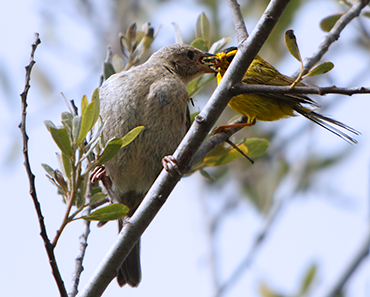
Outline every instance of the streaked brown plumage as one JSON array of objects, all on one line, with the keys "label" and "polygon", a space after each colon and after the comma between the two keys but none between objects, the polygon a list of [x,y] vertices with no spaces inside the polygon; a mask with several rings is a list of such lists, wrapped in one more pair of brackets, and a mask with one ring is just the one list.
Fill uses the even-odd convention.
[{"label": "streaked brown plumage", "polygon": [[[206,54],[188,45],[173,45],[161,49],[152,55],[146,63],[126,71],[111,76],[100,88],[101,116],[106,123],[104,134],[106,140],[115,137],[122,137],[133,128],[140,125],[145,126],[137,138],[129,145],[120,150],[118,154],[106,164],[107,175],[112,179],[114,192],[119,196],[119,201],[114,201],[127,205],[130,209],[128,216],[132,215],[139,205],[162,168],[161,161],[164,156],[172,154],[185,134],[190,124],[187,104],[189,100],[186,85],[192,80],[206,72],[213,72],[209,68],[198,63]],[[133,287],[137,286],[141,279],[140,260],[139,256],[140,242],[138,242],[126,259],[117,273],[117,280],[120,286],[127,284]]]}]

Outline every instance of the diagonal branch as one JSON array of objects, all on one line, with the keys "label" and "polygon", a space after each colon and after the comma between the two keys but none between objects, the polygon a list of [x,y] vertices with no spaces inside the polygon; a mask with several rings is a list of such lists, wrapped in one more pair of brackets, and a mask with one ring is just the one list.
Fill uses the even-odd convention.
[{"label": "diagonal branch", "polygon": [[67,292],[65,288],[64,283],[60,274],[56,261],[54,253],[54,247],[51,243],[49,239],[47,234],[43,216],[41,211],[41,207],[37,197],[35,183],[35,176],[32,172],[29,160],[28,149],[28,140],[29,138],[26,132],[27,98],[28,92],[30,88],[31,71],[35,63],[34,58],[34,54],[38,45],[41,43],[38,33],[35,33],[35,40],[32,46],[32,50],[30,56],[30,61],[29,65],[25,67],[26,71],[25,84],[25,88],[21,95],[22,109],[22,120],[19,126],[22,135],[23,143],[23,147],[24,163],[29,180],[30,194],[33,200],[38,217],[39,222],[40,226],[41,232],[40,234],[44,242],[44,243],[51,267],[53,275],[55,279],[61,296],[63,297],[67,297]]},{"label": "diagonal branch", "polygon": [[[175,152],[173,156],[177,161],[176,163],[183,174],[186,173],[185,169],[222,112],[228,103],[232,96],[229,86],[233,85],[241,79],[252,60],[259,50],[271,31],[289,1],[290,0],[272,0],[249,38],[241,43],[240,49],[234,59],[230,66],[231,71],[228,71],[221,83],[217,88],[203,110],[196,118],[192,126]],[[85,297],[100,296],[113,278],[115,277],[117,270],[135,244],[158,212],[181,177],[178,173],[172,176],[166,171],[162,171],[137,210],[130,219],[128,224],[124,225],[117,239],[87,284],[78,296]]]},{"label": "diagonal branch", "polygon": [[[304,65],[304,74],[308,72],[313,66],[317,64],[328,51],[330,46],[339,39],[341,33],[344,29],[354,18],[358,17],[364,7],[369,4],[370,0],[357,0],[353,6],[338,20],[334,26],[330,31],[324,38],[317,50],[311,57],[306,59]],[[296,76],[298,75],[298,72],[293,75]]]}]

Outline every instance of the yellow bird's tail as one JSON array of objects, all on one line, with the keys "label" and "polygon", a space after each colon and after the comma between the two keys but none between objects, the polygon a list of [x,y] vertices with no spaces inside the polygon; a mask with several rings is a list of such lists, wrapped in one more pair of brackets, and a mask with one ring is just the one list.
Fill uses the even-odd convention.
[{"label": "yellow bird's tail", "polygon": [[294,106],[294,110],[308,119],[320,126],[333,133],[349,143],[357,144],[357,140],[351,137],[347,134],[338,128],[340,128],[356,135],[360,135],[360,132],[338,121],[328,117],[324,116],[313,111],[309,109],[299,106]]}]

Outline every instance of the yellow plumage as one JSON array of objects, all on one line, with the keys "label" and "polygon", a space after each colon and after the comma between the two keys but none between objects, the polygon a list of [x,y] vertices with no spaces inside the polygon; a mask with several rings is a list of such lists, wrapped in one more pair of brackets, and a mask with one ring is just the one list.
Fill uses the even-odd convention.
[{"label": "yellow plumage", "polygon": [[[229,103],[231,108],[241,114],[248,117],[248,125],[252,125],[257,121],[275,121],[280,119],[295,116],[294,111],[304,116],[319,125],[349,142],[357,143],[357,141],[337,128],[340,128],[352,133],[359,135],[360,133],[352,128],[340,122],[317,113],[313,110],[302,105],[307,105],[314,109],[318,109],[319,105],[305,95],[285,94],[276,94],[271,93],[267,94],[243,94],[233,97]],[[247,84],[255,84],[282,86],[290,86],[295,80],[282,74],[267,62],[257,55],[242,78],[242,83]],[[217,54],[215,60],[208,60],[208,64],[213,63],[217,71],[217,81],[219,84],[237,51],[237,48],[229,48]],[[305,83],[299,83],[298,86],[305,86]]]}]

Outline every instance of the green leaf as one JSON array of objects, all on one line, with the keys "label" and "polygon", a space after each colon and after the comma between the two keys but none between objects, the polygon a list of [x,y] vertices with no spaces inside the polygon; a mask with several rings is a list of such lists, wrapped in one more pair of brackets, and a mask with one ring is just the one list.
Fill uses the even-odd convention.
[{"label": "green leaf", "polygon": [[105,148],[102,152],[97,161],[97,165],[106,163],[114,157],[120,149],[122,145],[122,139],[118,138],[112,138],[107,144]]},{"label": "green leaf", "polygon": [[170,23],[174,26],[175,32],[175,43],[178,44],[183,44],[183,41],[182,36],[180,30],[178,26],[175,22]]},{"label": "green leaf", "polygon": [[259,294],[263,297],[282,297],[282,295],[277,294],[272,291],[265,283],[261,283],[259,287]]},{"label": "green leaf", "polygon": [[93,122],[95,116],[95,112],[96,108],[95,109],[96,103],[97,102],[91,102],[87,107],[82,115],[81,124],[79,135],[76,144],[78,145],[83,142],[88,132],[91,130]]},{"label": "green leaf", "polygon": [[[226,147],[222,144],[213,149],[210,153],[209,152],[206,156],[203,161],[204,166],[220,166],[228,163],[242,156],[237,150],[231,147]],[[252,138],[246,140],[240,144],[237,145],[239,149],[249,157],[253,159],[260,156],[265,153],[268,146],[268,141],[264,139]]]},{"label": "green leaf", "polygon": [[366,17],[370,18],[370,12],[368,11],[364,12],[363,11],[361,15]]},{"label": "green leaf", "polygon": [[219,52],[232,38],[230,37],[225,38],[225,37],[221,39],[212,44],[212,45],[209,50],[209,54],[210,53],[214,54]]},{"label": "green leaf", "polygon": [[92,97],[91,102],[95,102],[95,111],[93,121],[89,130],[93,127],[99,118],[100,110],[100,103],[99,90],[100,89],[96,88],[93,93]]},{"label": "green leaf", "polygon": [[199,171],[202,176],[206,178],[206,179],[210,181],[214,181],[214,179],[210,176],[208,172],[203,169],[200,169]]},{"label": "green leaf", "polygon": [[114,70],[116,73],[120,72],[124,70],[124,62],[123,60],[119,55],[115,54],[114,56],[113,54],[112,61],[112,65],[114,69]]},{"label": "green leaf", "polygon": [[69,136],[65,127],[56,128],[54,124],[50,121],[46,120],[48,121],[44,121],[45,124],[49,132],[51,133],[52,137],[59,148],[60,150],[68,156],[71,157],[72,155],[71,143],[70,142]]},{"label": "green leaf", "polygon": [[145,126],[137,126],[125,135],[122,139],[122,141],[121,148],[128,145],[130,143],[135,139],[144,127]]},{"label": "green leaf", "polygon": [[297,43],[295,35],[293,30],[287,30],[285,33],[285,42],[288,49],[291,54],[300,62],[302,62],[302,60],[299,49]]},{"label": "green leaf", "polygon": [[196,37],[197,39],[201,39],[205,41],[206,50],[204,51],[208,51],[210,44],[210,25],[209,21],[204,12],[203,12],[198,16],[196,24]]},{"label": "green leaf", "polygon": [[187,89],[189,96],[189,97],[193,97],[197,95],[207,83],[215,79],[217,77],[213,74],[209,74],[207,73],[201,76],[201,77],[194,80],[190,83],[187,85]]},{"label": "green leaf", "polygon": [[105,194],[101,192],[97,192],[99,193],[95,193],[92,197],[89,204],[92,205],[101,201],[105,199],[106,198],[106,194]]},{"label": "green leaf", "polygon": [[208,51],[207,43],[204,39],[198,38],[193,41],[192,40],[191,46],[192,46],[202,51]]},{"label": "green leaf", "polygon": [[68,179],[70,180],[71,176],[72,166],[70,158],[63,153],[62,155],[62,159],[64,168],[64,171]]},{"label": "green leaf", "polygon": [[86,96],[85,94],[82,98],[81,103],[81,115],[83,115],[88,105],[88,101]]},{"label": "green leaf", "polygon": [[81,116],[76,116],[73,118],[72,127],[72,136],[75,143],[76,143],[80,132],[81,124]]},{"label": "green leaf", "polygon": [[320,27],[323,31],[328,32],[332,29],[338,20],[342,17],[343,13],[339,13],[327,17],[323,19],[320,23]]},{"label": "green leaf", "polygon": [[312,282],[314,279],[316,275],[317,270],[317,266],[316,264],[312,264],[308,270],[304,278],[301,289],[300,290],[300,295],[305,295],[307,294],[309,289],[312,284]]},{"label": "green leaf", "polygon": [[45,171],[52,177],[54,177],[54,169],[48,165],[44,163],[41,164]]},{"label": "green leaf", "polygon": [[69,112],[63,112],[61,116],[62,120],[62,122],[63,124],[68,126],[71,130],[72,128],[73,115]]},{"label": "green leaf", "polygon": [[330,71],[334,68],[334,64],[330,62],[325,62],[321,64],[320,64],[315,67],[308,73],[303,77],[312,76],[320,75],[326,73]]},{"label": "green leaf", "polygon": [[103,65],[103,72],[104,80],[106,80],[112,75],[116,73],[114,68],[112,64],[108,62],[104,62]]},{"label": "green leaf", "polygon": [[128,207],[122,204],[112,204],[105,207],[99,209],[95,211],[88,216],[83,216],[82,218],[89,221],[107,221],[116,220],[123,217],[128,213],[129,209]]}]

